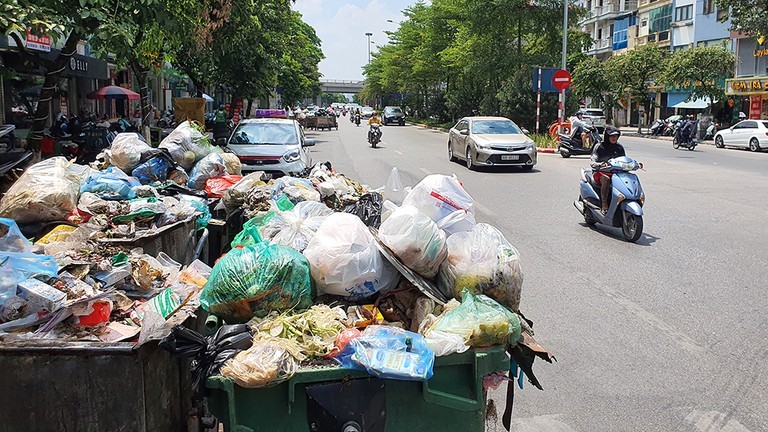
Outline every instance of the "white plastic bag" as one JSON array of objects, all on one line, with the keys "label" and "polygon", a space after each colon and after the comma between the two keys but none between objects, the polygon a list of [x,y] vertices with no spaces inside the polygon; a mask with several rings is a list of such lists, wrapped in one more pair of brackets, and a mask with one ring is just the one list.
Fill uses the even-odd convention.
[{"label": "white plastic bag", "polygon": [[442,291],[452,293],[458,299],[464,289],[476,294],[484,294],[515,312],[519,310],[519,306],[523,281],[523,274],[519,260],[519,252],[510,244],[499,230],[489,224],[479,223],[472,231],[458,233],[449,237],[447,241],[448,255],[440,269],[438,283]]},{"label": "white plastic bag", "polygon": [[174,161],[187,170],[191,169],[195,163],[199,161],[209,154],[212,150],[208,138],[190,124],[189,121],[185,121],[180,124],[160,143],[159,148],[163,148],[168,149]]},{"label": "white plastic bag", "polygon": [[310,264],[311,274],[320,291],[329,294],[342,296],[351,300],[367,298],[379,291],[387,290],[397,285],[399,274],[383,257],[379,251],[372,234],[358,217],[345,213],[334,213],[325,219],[310,242],[304,253]]},{"label": "white plastic bag", "polygon": [[259,185],[263,185],[267,184],[262,179],[265,173],[262,171],[257,171],[244,176],[239,182],[224,191],[221,201],[229,213],[233,211],[244,204],[247,192]]},{"label": "white plastic bag", "polygon": [[129,174],[139,165],[142,152],[150,149],[150,146],[143,141],[138,134],[131,132],[126,133],[119,133],[112,142],[110,150],[111,154],[110,159],[111,163],[125,172]]},{"label": "white plastic bag", "polygon": [[30,223],[65,220],[76,209],[81,183],[91,170],[87,167],[73,164],[63,157],[56,157],[39,162],[29,167],[0,200],[0,216]]},{"label": "white plastic bag", "polygon": [[204,190],[206,185],[206,181],[211,178],[229,174],[227,171],[225,163],[220,154],[216,153],[213,153],[206,156],[196,164],[189,177],[187,185],[190,189]]},{"label": "white plastic bag", "polygon": [[435,174],[426,177],[409,192],[403,201],[403,205],[412,205],[428,216],[440,226],[445,227],[449,234],[463,230],[468,224],[473,225],[474,219],[474,201],[455,177]]},{"label": "white plastic bag", "polygon": [[380,226],[379,233],[381,239],[403,262],[408,267],[424,277],[431,278],[436,275],[442,262],[447,257],[446,234],[430,218],[413,206],[404,205],[392,213]]},{"label": "white plastic bag", "polygon": [[281,211],[273,204],[271,209],[276,214],[259,230],[262,238],[271,242],[291,247],[300,252],[304,251],[320,226],[326,218],[335,212],[322,203],[313,201],[304,201],[299,203],[290,211]]},{"label": "white plastic bag", "polygon": [[430,349],[432,349],[437,357],[443,356],[455,353],[462,353],[468,350],[470,347],[466,345],[462,336],[458,334],[440,331],[434,330],[425,335],[426,342]]},{"label": "white plastic bag", "polygon": [[397,167],[393,167],[388,178],[388,180],[381,192],[385,199],[399,205],[403,204],[404,199],[410,191],[411,187],[403,185],[401,176]]}]

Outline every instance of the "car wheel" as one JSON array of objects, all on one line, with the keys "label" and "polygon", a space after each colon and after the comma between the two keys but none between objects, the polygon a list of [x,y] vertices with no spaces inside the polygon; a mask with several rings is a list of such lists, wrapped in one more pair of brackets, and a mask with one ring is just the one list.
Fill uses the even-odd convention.
[{"label": "car wheel", "polygon": [[468,169],[472,171],[473,171],[477,168],[476,167],[472,158],[471,153],[471,149],[468,147],[466,151],[466,164]]},{"label": "car wheel", "polygon": [[448,146],[448,150],[449,160],[452,162],[456,162],[457,160],[456,156],[453,153],[452,145],[450,141],[449,140]]},{"label": "car wheel", "polygon": [[750,151],[755,152],[760,151],[761,149],[758,141],[756,138],[752,138],[749,143],[749,147]]},{"label": "car wheel", "polygon": [[723,148],[725,147],[722,136],[717,136],[715,139],[715,144],[717,148]]}]

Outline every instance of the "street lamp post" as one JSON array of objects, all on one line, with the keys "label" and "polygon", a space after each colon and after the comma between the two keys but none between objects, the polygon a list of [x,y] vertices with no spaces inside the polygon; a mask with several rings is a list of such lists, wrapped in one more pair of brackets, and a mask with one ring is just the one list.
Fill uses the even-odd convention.
[{"label": "street lamp post", "polygon": [[368,42],[368,64],[370,64],[371,58],[371,36],[374,34],[370,32],[368,32],[364,34],[367,36]]}]

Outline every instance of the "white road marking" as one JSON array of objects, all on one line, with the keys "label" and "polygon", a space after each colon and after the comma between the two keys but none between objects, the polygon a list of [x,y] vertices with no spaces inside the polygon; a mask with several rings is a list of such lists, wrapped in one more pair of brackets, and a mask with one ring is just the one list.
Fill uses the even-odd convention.
[{"label": "white road marking", "polygon": [[402,152],[398,150],[394,150],[395,153],[401,156],[405,154],[403,153]]},{"label": "white road marking", "polygon": [[478,210],[492,217],[497,217],[498,215],[492,210],[486,206],[475,201],[474,205]]},{"label": "white road marking", "polygon": [[684,419],[702,432],[750,432],[748,429],[735,419],[731,418],[726,414],[718,411],[704,411],[694,410]]},{"label": "white road marking", "polygon": [[[538,416],[523,418],[512,418],[511,423],[511,430],[518,432],[575,432],[575,429],[558,419],[562,416],[560,415],[542,415]],[[494,430],[504,430],[499,421],[499,425]],[[486,431],[493,430],[495,428],[489,428],[487,424]]]},{"label": "white road marking", "polygon": [[427,169],[422,167],[418,168],[424,173],[427,175],[431,175],[433,173],[431,172]]}]

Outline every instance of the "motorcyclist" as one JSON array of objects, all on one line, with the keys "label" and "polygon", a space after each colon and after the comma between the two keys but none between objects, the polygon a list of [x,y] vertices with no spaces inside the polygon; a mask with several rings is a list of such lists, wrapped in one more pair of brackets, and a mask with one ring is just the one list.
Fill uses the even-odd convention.
[{"label": "motorcyclist", "polygon": [[680,133],[681,142],[686,143],[690,141],[693,137],[695,124],[696,123],[693,115],[688,115],[686,122],[682,126]]},{"label": "motorcyclist", "polygon": [[585,114],[583,110],[578,110],[569,120],[571,124],[570,138],[583,144],[587,136],[587,131],[592,127],[586,123],[583,119],[584,114]]},{"label": "motorcyclist", "polygon": [[356,125],[359,125],[361,117],[361,112],[359,108],[358,107],[355,111],[354,118]]},{"label": "motorcyclist", "polygon": [[593,150],[590,162],[593,170],[593,180],[600,186],[601,206],[601,212],[605,215],[608,210],[612,185],[611,181],[612,173],[601,171],[600,170],[608,167],[607,161],[617,157],[626,156],[624,147],[618,143],[621,132],[616,128],[612,126],[607,126],[605,130],[603,141],[595,146]]},{"label": "motorcyclist", "polygon": [[[378,116],[378,113],[374,110],[371,116],[368,121],[369,129],[368,134],[368,138],[369,142],[371,141],[373,134],[373,129],[372,125],[376,124],[380,126],[381,126],[381,121]],[[381,133],[380,129],[378,133]]]}]

